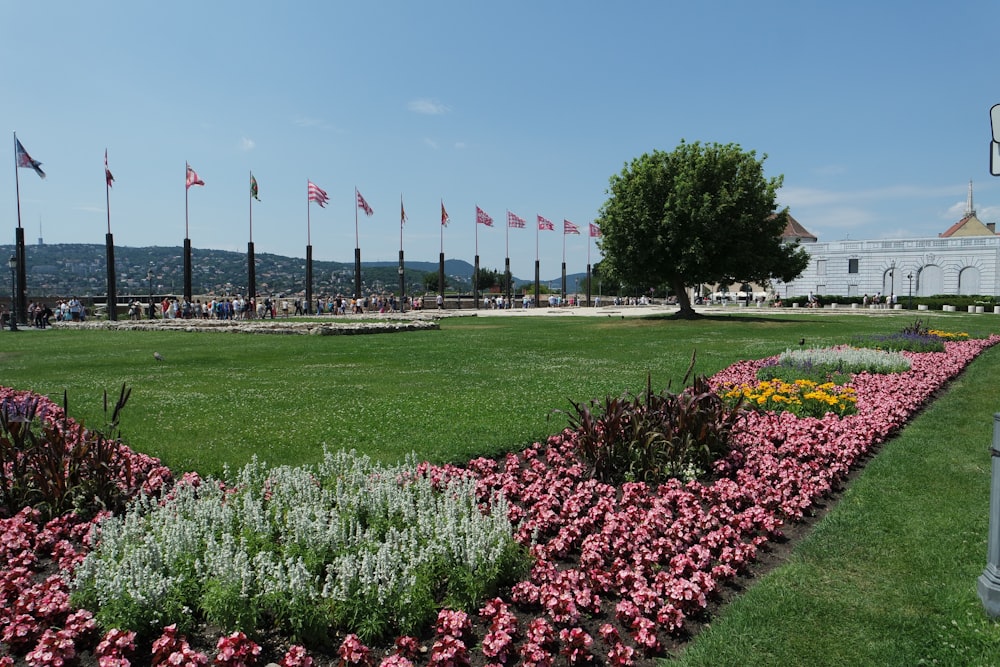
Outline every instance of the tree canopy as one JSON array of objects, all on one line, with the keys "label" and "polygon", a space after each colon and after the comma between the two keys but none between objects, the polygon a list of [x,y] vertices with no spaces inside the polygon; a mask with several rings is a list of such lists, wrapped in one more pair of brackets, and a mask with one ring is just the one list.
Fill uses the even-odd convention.
[{"label": "tree canopy", "polygon": [[610,179],[607,201],[602,206],[598,222],[603,236],[598,242],[603,254],[602,269],[607,277],[635,285],[669,285],[679,300],[681,317],[694,315],[686,288],[701,283],[766,282],[775,277],[787,282],[798,276],[808,264],[808,255],[800,247],[783,244],[780,237],[787,224],[788,210],[775,211],[775,198],[783,177],[764,178],[763,161],[736,144],[704,144],[681,142],[673,152],[654,150],[635,159]]}]

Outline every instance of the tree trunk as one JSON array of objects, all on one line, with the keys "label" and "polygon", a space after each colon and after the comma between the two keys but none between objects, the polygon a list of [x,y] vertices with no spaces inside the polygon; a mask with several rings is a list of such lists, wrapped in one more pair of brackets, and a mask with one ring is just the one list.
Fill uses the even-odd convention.
[{"label": "tree trunk", "polygon": [[676,317],[682,319],[693,319],[698,317],[691,304],[689,296],[685,286],[680,276],[674,276],[671,282],[679,305],[679,310],[676,314]]}]

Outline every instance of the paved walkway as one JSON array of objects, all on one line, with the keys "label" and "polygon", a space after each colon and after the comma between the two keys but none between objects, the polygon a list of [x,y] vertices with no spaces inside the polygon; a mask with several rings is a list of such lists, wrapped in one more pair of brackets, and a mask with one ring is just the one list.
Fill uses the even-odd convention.
[{"label": "paved walkway", "polygon": [[[558,317],[572,316],[583,317],[637,317],[653,315],[668,315],[678,312],[678,306],[657,305],[635,306],[608,306],[598,308],[569,306],[562,307],[514,308],[504,310],[492,309],[454,309],[443,311],[451,315],[504,316],[535,316]],[[761,316],[798,314],[819,315],[847,315],[852,314],[877,316],[912,315],[918,311],[882,309],[870,309],[843,307],[835,308],[776,308],[764,306],[741,307],[734,304],[728,306],[714,305],[705,305],[693,306],[696,312],[703,315],[739,314]],[[424,313],[439,312],[433,309],[425,309]]]}]

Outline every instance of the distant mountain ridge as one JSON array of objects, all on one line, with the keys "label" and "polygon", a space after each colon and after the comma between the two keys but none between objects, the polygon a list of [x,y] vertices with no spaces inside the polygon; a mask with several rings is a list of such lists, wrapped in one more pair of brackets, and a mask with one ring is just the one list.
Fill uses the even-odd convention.
[{"label": "distant mountain ridge", "polygon": [[[101,295],[106,292],[106,247],[101,244],[36,244],[25,246],[28,294],[39,296]],[[140,247],[114,246],[118,295],[177,294],[183,292],[183,248],[179,246],[158,246]],[[192,248],[192,290],[199,294],[243,294],[247,288],[247,256],[245,252]],[[294,293],[304,291],[305,259],[266,253],[255,253],[258,293]],[[348,294],[353,292],[354,263],[313,260],[313,294]],[[398,262],[362,262],[363,289],[375,291],[399,291]],[[445,274],[449,290],[471,291],[473,265],[462,259],[445,259]],[[438,262],[405,261],[407,294],[424,294],[424,275],[438,273]],[[567,275],[567,288],[572,292],[578,279],[583,282],[586,274]],[[14,254],[14,245],[0,245],[0,253]],[[514,277],[515,285],[531,284],[534,280],[522,280]],[[558,277],[541,283],[550,284],[560,281]]]}]

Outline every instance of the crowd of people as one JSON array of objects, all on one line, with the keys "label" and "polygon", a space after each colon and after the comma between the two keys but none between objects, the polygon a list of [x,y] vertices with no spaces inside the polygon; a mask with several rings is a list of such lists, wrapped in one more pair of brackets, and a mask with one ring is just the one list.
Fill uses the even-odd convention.
[{"label": "crowd of people", "polygon": [[[166,319],[184,319],[259,320],[311,314],[304,299],[296,299],[264,297],[248,298],[238,295],[234,297],[211,298],[206,301],[199,299],[190,302],[184,298],[165,297],[155,307],[155,317]],[[374,294],[361,298],[350,298],[339,295],[332,297],[320,297],[316,299],[312,314],[329,315],[363,314],[367,312],[389,313],[412,309],[418,310],[423,308],[423,299],[406,297],[402,302],[392,294]],[[140,320],[149,315],[147,306],[137,298],[129,304],[128,313],[131,320]]]},{"label": "crowd of people", "polygon": [[30,325],[36,328],[43,329],[48,328],[53,320],[81,322],[87,318],[87,309],[77,297],[73,295],[70,299],[58,301],[54,309],[41,301],[30,302],[27,309],[27,320]]},{"label": "crowd of people", "polygon": [[884,295],[880,292],[878,292],[870,298],[867,293],[863,295],[862,303],[865,308],[871,305],[877,308],[890,308],[897,304],[897,296],[894,292],[889,295]]},{"label": "crowd of people", "polygon": [[[157,303],[148,304],[138,298],[129,302],[127,312],[129,319],[135,321],[149,318],[168,319],[260,320],[312,314],[321,315],[340,315],[374,313],[393,313],[424,309],[424,298],[419,296],[398,298],[392,293],[372,294],[358,298],[339,295],[317,297],[310,310],[306,301],[298,298],[273,298],[269,296],[249,298],[241,296],[188,300],[183,297],[165,296]],[[76,296],[58,302],[54,310],[41,302],[32,302],[28,309],[28,322],[39,328],[47,328],[53,320],[82,322],[88,317],[87,309]],[[537,306],[533,295],[526,293],[519,298],[509,298],[502,294],[483,295],[482,308],[489,309],[533,308]],[[581,305],[579,297],[571,295],[566,298],[551,293],[548,297],[548,306],[553,307]],[[611,300],[614,305],[647,305],[650,301],[646,296],[638,297],[615,297]],[[440,294],[435,297],[434,304],[439,310],[444,308],[444,298]],[[597,308],[602,305],[601,296],[596,296],[593,303]]]}]

